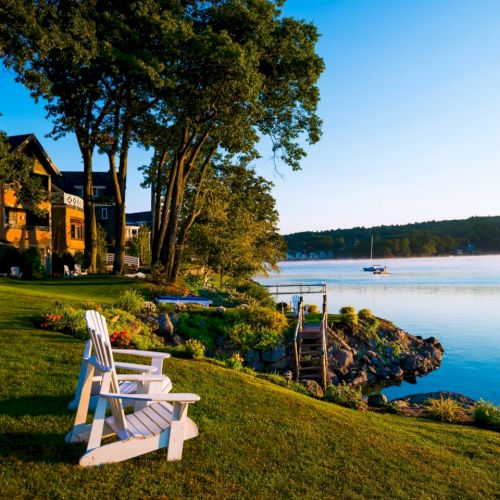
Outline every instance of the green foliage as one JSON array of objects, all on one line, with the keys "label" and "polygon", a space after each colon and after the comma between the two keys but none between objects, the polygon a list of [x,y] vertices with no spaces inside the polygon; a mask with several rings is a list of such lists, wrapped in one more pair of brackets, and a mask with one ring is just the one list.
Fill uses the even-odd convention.
[{"label": "green foliage", "polygon": [[97,254],[97,271],[100,273],[104,273],[107,271],[106,264],[106,255],[108,251],[108,246],[106,238],[106,232],[104,228],[97,224],[97,238],[96,242]]},{"label": "green foliage", "polygon": [[339,311],[340,314],[356,314],[356,311],[354,307],[352,306],[343,306]]},{"label": "green foliage", "polygon": [[5,273],[10,273],[13,266],[18,267],[22,267],[22,257],[18,249],[12,246],[8,245],[0,245],[0,272]]},{"label": "green foliage", "polygon": [[[30,210],[38,216],[45,216],[47,212],[39,207],[42,202],[49,200],[50,194],[44,187],[39,176],[33,175],[33,160],[21,152],[15,151],[10,152],[10,146],[7,139],[7,135],[2,131],[0,131],[0,182],[11,185],[14,189],[15,195],[18,203],[25,203],[29,204]],[[0,57],[2,55],[0,49]]]},{"label": "green foliage", "polygon": [[328,386],[325,396],[325,400],[350,408],[363,411],[367,409],[367,404],[362,397],[361,388],[353,388],[344,381],[336,386],[332,384]]},{"label": "green foliage", "polygon": [[224,363],[226,367],[240,371],[243,367],[244,358],[238,353],[234,353],[230,358],[226,359]]},{"label": "green foliage", "polygon": [[45,270],[42,261],[40,253],[37,247],[30,247],[24,251],[22,255],[23,267],[23,278],[32,279],[39,279],[43,278],[45,274]]},{"label": "green foliage", "polygon": [[116,304],[117,308],[135,314],[141,312],[145,301],[141,294],[137,290],[133,289],[126,289],[120,293],[117,299]]},{"label": "green foliage", "polygon": [[491,402],[489,402],[482,399],[475,403],[472,409],[474,420],[474,424],[480,427],[489,428],[496,430],[500,430],[500,406],[496,406]]},{"label": "green foliage", "polygon": [[203,359],[205,351],[205,347],[201,341],[194,339],[188,339],[185,345],[186,353],[193,359]]},{"label": "green foliage", "polygon": [[63,303],[56,302],[46,310],[41,316],[39,323],[42,328],[56,331],[68,334],[76,337],[82,339],[88,338],[88,334],[83,311],[82,309]]},{"label": "green foliage", "polygon": [[286,380],[284,376],[276,372],[271,373],[258,373],[257,376],[259,378],[270,382],[281,387],[284,387],[300,394],[307,396],[310,396],[306,388],[303,384],[293,381]]},{"label": "green foliage", "polygon": [[373,318],[373,314],[371,310],[366,308],[364,309],[359,310],[358,315],[359,319],[363,321],[365,321],[369,320]]},{"label": "green foliage", "polygon": [[337,258],[358,258],[370,256],[371,235],[374,235],[374,254],[375,258],[445,255],[455,254],[459,249],[465,253],[500,253],[500,234],[498,230],[500,223],[500,216],[492,217],[473,217],[463,220],[434,221],[402,225],[384,226],[369,228],[340,229],[316,232],[304,232],[287,235],[285,237],[290,252],[327,252],[332,251]]},{"label": "green foliage", "polygon": [[359,320],[358,316],[356,312],[347,312],[349,313],[345,313],[341,314],[341,322],[342,322],[349,327],[353,327],[358,325],[359,321]]},{"label": "green foliage", "polygon": [[427,413],[430,418],[444,422],[455,423],[462,422],[466,415],[462,406],[462,405],[450,397],[446,398],[442,397],[438,399],[432,399],[427,402]]},{"label": "green foliage", "polygon": [[317,305],[313,304],[308,304],[310,305],[307,305],[308,310],[307,308],[309,314],[316,314],[318,312],[318,308]]},{"label": "green foliage", "polygon": [[368,339],[375,339],[376,343],[381,343],[381,340],[378,334],[378,332],[380,321],[373,317],[369,319],[364,319],[361,326],[361,333]]}]

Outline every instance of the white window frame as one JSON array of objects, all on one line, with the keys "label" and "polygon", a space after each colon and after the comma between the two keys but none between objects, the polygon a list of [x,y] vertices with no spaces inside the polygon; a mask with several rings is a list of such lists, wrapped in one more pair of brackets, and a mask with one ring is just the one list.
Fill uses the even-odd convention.
[{"label": "white window frame", "polygon": [[108,220],[108,208],[106,207],[102,207],[101,210],[101,219],[104,220]]}]

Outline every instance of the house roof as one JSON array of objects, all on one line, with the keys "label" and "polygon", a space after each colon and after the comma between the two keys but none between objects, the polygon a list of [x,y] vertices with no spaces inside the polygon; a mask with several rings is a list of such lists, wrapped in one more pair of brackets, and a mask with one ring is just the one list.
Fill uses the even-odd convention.
[{"label": "house roof", "polygon": [[60,176],[61,172],[57,168],[34,134],[30,133],[31,134],[25,134],[10,136],[7,138],[10,145],[10,151],[26,152],[28,154],[33,154],[37,156],[44,167],[51,175]]},{"label": "house roof", "polygon": [[[77,195],[79,194],[74,186],[83,186],[83,171],[61,171],[61,177],[53,180],[54,184],[67,193]],[[92,176],[93,178],[93,186],[105,187],[103,196],[114,198],[114,193],[112,181],[109,172],[93,172]]]},{"label": "house roof", "polygon": [[145,225],[152,226],[152,211],[145,211],[143,212],[130,213],[126,214],[126,223],[130,225]]}]

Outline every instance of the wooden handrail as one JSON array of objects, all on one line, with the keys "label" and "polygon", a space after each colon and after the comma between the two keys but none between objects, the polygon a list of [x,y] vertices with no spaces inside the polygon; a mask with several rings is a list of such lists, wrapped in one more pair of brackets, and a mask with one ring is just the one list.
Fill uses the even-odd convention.
[{"label": "wooden handrail", "polygon": [[299,358],[298,343],[298,339],[299,333],[303,327],[303,320],[304,306],[303,299],[304,298],[300,297],[298,308],[297,324],[295,329],[294,336],[294,346],[295,368],[295,376],[298,381],[299,376],[300,362]]},{"label": "wooden handrail", "polygon": [[323,351],[322,358],[322,381],[323,389],[326,390],[327,386],[328,364],[328,322],[327,299],[326,293],[323,297],[323,315],[321,324],[321,328],[322,350]]}]

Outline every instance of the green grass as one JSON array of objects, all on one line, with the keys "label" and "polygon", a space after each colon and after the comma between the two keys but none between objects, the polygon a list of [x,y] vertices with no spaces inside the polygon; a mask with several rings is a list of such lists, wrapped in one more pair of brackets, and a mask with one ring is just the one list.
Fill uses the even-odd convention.
[{"label": "green grass", "polygon": [[78,280],[51,280],[35,283],[0,280],[0,487],[1,497],[104,498],[182,497],[283,498],[287,497],[402,498],[493,498],[497,493],[500,474],[500,435],[490,431],[389,415],[362,413],[308,398],[260,379],[208,363],[175,359],[167,360],[166,371],[173,380],[175,391],[197,392],[202,400],[191,407],[190,414],[199,426],[201,436],[185,444],[183,461],[169,464],[163,450],[118,464],[85,470],[76,465],[85,446],[65,444],[64,436],[72,424],[72,416],[66,408],[75,388],[83,343],[61,334],[37,330],[28,317],[39,312],[54,300],[111,302],[123,285],[133,286],[135,282],[114,278],[91,278]]}]

